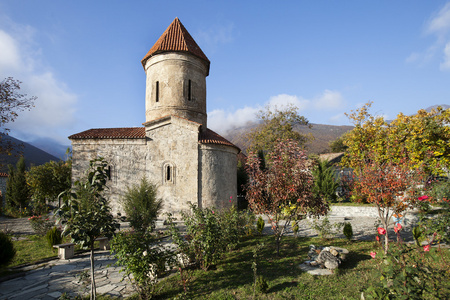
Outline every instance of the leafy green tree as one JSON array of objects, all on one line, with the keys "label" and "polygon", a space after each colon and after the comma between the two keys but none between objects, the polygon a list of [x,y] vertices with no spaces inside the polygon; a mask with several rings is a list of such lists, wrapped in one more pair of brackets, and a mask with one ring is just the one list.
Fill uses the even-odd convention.
[{"label": "leafy green tree", "polygon": [[68,161],[51,161],[39,166],[32,166],[26,175],[27,184],[30,188],[31,195],[35,207],[40,207],[45,206],[47,200],[52,201],[56,200],[61,192],[68,190],[71,186],[71,168],[72,162],[70,158]]},{"label": "leafy green tree", "polygon": [[450,168],[450,129],[450,109],[444,110],[440,107],[429,112],[420,109],[415,115],[407,116],[400,113],[393,122],[386,122],[383,117],[372,116],[369,112],[372,103],[370,102],[361,108],[347,115],[356,127],[344,135],[344,143],[348,148],[342,162],[343,166],[350,167],[359,173],[359,166],[365,163],[367,152],[376,152],[376,157],[381,163],[385,161],[398,162],[406,156],[416,167],[423,166],[428,173],[438,172],[444,168]]},{"label": "leafy green tree", "polygon": [[344,139],[342,135],[341,137],[339,137],[335,140],[329,143],[329,146],[332,153],[336,153],[345,152],[348,147],[344,144]]},{"label": "leafy green tree", "polygon": [[94,242],[96,238],[103,236],[111,238],[120,225],[114,218],[107,200],[103,195],[108,178],[108,163],[102,158],[98,158],[90,161],[90,167],[86,178],[75,182],[73,188],[62,194],[63,204],[56,214],[64,227],[62,234],[65,236],[70,236],[72,241],[82,247],[90,250],[91,276],[91,299],[95,299],[96,295],[96,290],[94,274]]},{"label": "leafy green tree", "polygon": [[29,97],[28,99],[26,94],[19,94],[20,86],[21,82],[12,78],[13,77],[9,77],[0,82],[0,153],[5,153],[10,154],[14,146],[10,140],[2,141],[2,134],[8,134],[9,129],[5,127],[6,124],[14,121],[18,116],[18,112],[26,110],[30,110],[33,106],[34,101],[38,98],[34,97]]},{"label": "leafy green tree", "polygon": [[338,180],[335,175],[335,170],[333,166],[326,160],[319,160],[312,172],[314,179],[314,183],[313,192],[316,197],[320,197],[329,202],[335,201],[337,197],[336,192],[340,184]]},{"label": "leafy green tree", "polygon": [[328,210],[328,203],[320,198],[314,196],[313,191],[314,180],[309,168],[309,164],[305,153],[297,141],[287,140],[278,143],[272,152],[268,153],[265,170],[261,168],[261,162],[256,153],[251,152],[247,160],[247,171],[250,178],[247,188],[247,197],[251,209],[258,214],[266,214],[272,226],[274,233],[277,246],[277,253],[279,256],[279,248],[282,237],[292,222],[303,218],[307,215],[324,215]]},{"label": "leafy green tree", "polygon": [[8,206],[12,208],[21,210],[28,206],[30,197],[29,189],[26,180],[26,166],[24,157],[20,157],[17,163],[15,169],[13,165],[8,165],[9,170],[9,174],[7,182],[6,193],[6,202]]},{"label": "leafy green tree", "polygon": [[247,135],[247,139],[251,142],[247,152],[256,152],[262,150],[266,154],[273,151],[279,140],[295,140],[299,145],[303,146],[311,137],[294,130],[295,126],[300,125],[307,125],[311,126],[306,118],[298,114],[298,108],[293,105],[289,105],[281,109],[275,108],[273,110],[269,107],[259,112],[258,117],[260,124]]},{"label": "leafy green tree", "polygon": [[151,184],[144,176],[139,185],[133,185],[130,189],[128,186],[127,192],[122,201],[122,206],[129,222],[130,222],[131,227],[140,232],[144,233],[147,231],[152,231],[155,225],[156,220],[163,207],[162,199],[157,198],[157,187],[153,184]]}]

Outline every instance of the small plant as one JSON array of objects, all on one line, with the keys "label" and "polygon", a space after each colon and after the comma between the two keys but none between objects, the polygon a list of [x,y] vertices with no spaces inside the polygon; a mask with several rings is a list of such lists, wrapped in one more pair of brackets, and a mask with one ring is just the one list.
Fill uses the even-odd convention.
[{"label": "small plant", "polygon": [[257,231],[259,235],[261,235],[265,225],[265,223],[262,217],[260,216],[257,220]]},{"label": "small plant", "polygon": [[14,245],[10,237],[5,233],[0,231],[0,266],[7,265],[13,259],[16,254],[16,249],[15,251]]},{"label": "small plant", "polygon": [[269,286],[268,288],[268,284],[266,280],[263,276],[258,276],[256,281],[255,284],[255,288],[257,292],[262,293],[267,293]]},{"label": "small plant", "polygon": [[53,227],[47,232],[46,237],[47,241],[50,248],[53,248],[53,245],[61,244],[63,238],[62,237],[61,231],[56,227]]},{"label": "small plant", "polygon": [[50,221],[50,219],[49,218],[45,218],[40,215],[38,216],[32,216],[28,219],[30,222],[32,228],[36,234],[44,236],[54,225],[54,222]]},{"label": "small plant", "polygon": [[412,231],[413,237],[415,242],[417,246],[420,246],[422,241],[424,240],[423,235],[423,231],[421,227],[419,226],[415,226]]},{"label": "small plant", "polygon": [[299,228],[299,226],[298,222],[295,222],[292,228],[294,235],[295,236],[299,235],[298,234]]},{"label": "small plant", "polygon": [[351,240],[353,236],[353,232],[351,223],[346,222],[344,225],[343,229],[343,233],[345,236],[349,241]]},{"label": "small plant", "polygon": [[158,277],[164,274],[167,265],[173,265],[172,257],[174,253],[168,248],[163,247],[159,239],[155,238],[151,233],[136,232],[121,232],[115,235],[111,243],[111,249],[114,253],[115,258],[117,258],[117,265],[122,266],[126,276],[132,279],[133,284],[139,295],[140,299],[151,299],[155,291],[155,287]]},{"label": "small plant", "polygon": [[317,231],[320,238],[323,239],[327,239],[331,237],[341,230],[344,225],[344,223],[337,223],[333,224],[332,225],[328,218],[329,217],[325,217],[321,220],[314,220],[312,223],[312,228]]},{"label": "small plant", "polygon": [[157,198],[156,194],[158,188],[144,177],[141,181],[139,185],[135,185],[128,189],[122,201],[122,205],[131,227],[140,232],[153,231],[157,217],[162,209],[162,199]]},{"label": "small plant", "polygon": [[259,290],[264,289],[263,285],[262,281],[261,283],[262,276],[258,276],[257,274],[258,256],[259,251],[264,247],[264,243],[261,243],[256,246],[252,251],[253,251],[253,258],[252,267],[254,279],[253,293],[253,297],[255,300],[256,291],[261,291]]}]

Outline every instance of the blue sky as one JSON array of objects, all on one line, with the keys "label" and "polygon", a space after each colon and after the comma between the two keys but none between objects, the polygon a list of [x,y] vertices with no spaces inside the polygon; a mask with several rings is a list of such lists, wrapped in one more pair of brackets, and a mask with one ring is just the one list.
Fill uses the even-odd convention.
[{"label": "blue sky", "polygon": [[359,107],[367,101],[374,101],[372,113],[394,118],[400,112],[408,114],[435,104],[450,104],[450,1],[356,1],[153,1],[100,1],[0,0],[0,79],[11,76],[22,81],[23,91],[39,97],[33,110],[21,113],[15,123],[9,124],[11,135],[28,141],[38,137],[48,137],[69,145],[68,135],[92,128],[141,126],[145,119],[145,74],[140,61],[173,20],[178,17],[211,61],[210,75],[207,79],[208,127],[220,133],[254,120],[256,112],[268,105],[282,105],[289,102],[297,104],[300,113],[313,123],[345,125],[350,123],[344,114]]}]

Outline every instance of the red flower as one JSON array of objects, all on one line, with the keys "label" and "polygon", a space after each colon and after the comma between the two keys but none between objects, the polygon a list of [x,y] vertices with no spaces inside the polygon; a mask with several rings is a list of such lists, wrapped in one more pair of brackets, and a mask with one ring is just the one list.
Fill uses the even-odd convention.
[{"label": "red flower", "polygon": [[428,196],[426,195],[419,197],[418,200],[421,201],[428,199]]},{"label": "red flower", "polygon": [[374,251],[370,252],[370,256],[373,258],[377,257],[376,256],[376,252],[372,252]]},{"label": "red flower", "polygon": [[380,238],[377,234],[376,239],[378,241],[380,241]]},{"label": "red flower", "polygon": [[380,227],[377,228],[378,234],[382,235],[386,234],[386,230],[384,228]]},{"label": "red flower", "polygon": [[394,229],[395,233],[396,233],[401,230],[402,227],[400,223],[397,223],[394,227]]},{"label": "red flower", "polygon": [[426,245],[424,246],[423,247],[424,251],[430,251],[430,245]]}]

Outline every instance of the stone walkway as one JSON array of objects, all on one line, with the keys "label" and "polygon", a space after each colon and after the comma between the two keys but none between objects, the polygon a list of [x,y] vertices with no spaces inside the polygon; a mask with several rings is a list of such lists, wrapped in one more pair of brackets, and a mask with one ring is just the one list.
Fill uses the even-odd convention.
[{"label": "stone walkway", "polygon": [[[68,260],[60,260],[56,259],[37,265],[22,268],[23,273],[20,277],[0,282],[0,300],[7,299],[57,299],[64,293],[72,297],[78,295],[89,294],[90,288],[90,280],[84,275],[90,273],[89,254],[82,254]],[[125,298],[133,293],[132,287],[128,279],[121,282],[122,273],[119,274],[119,268],[112,265],[115,261],[108,251],[97,251],[95,255],[95,262],[97,294],[106,294],[120,298]],[[363,240],[374,240],[377,219],[373,217],[373,212],[356,211],[343,211],[335,208],[329,215],[330,223],[349,222],[353,225],[354,239]],[[7,227],[15,236],[21,236],[33,233],[27,218],[19,219],[12,219],[0,218],[0,231]],[[311,220],[300,221],[298,236],[317,236],[317,232],[311,229]],[[410,216],[406,221],[402,235],[406,239],[411,236],[410,231],[416,220]],[[263,233],[271,234],[271,229],[266,218],[266,226]],[[340,232],[336,237],[344,237]],[[286,235],[293,235],[292,231]],[[394,238],[393,231],[390,236]],[[120,226],[123,228],[128,226]]]}]

